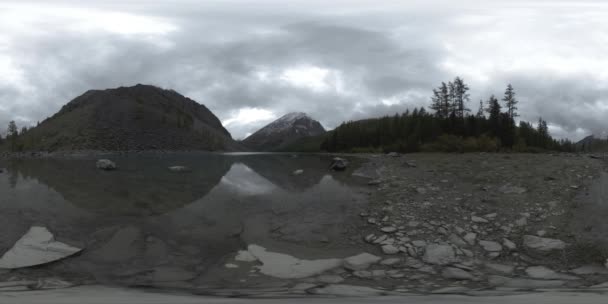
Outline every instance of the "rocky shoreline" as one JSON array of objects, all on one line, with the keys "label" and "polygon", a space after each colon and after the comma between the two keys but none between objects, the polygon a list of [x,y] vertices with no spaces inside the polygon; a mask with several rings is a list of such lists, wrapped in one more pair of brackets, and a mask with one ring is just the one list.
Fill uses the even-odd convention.
[{"label": "rocky shoreline", "polygon": [[[345,217],[340,238],[321,238],[312,246],[325,255],[313,258],[272,251],[241,239],[246,248],[225,257],[218,267],[198,274],[185,269],[160,266],[141,280],[142,274],[135,272],[127,277],[141,286],[158,288],[167,291],[176,289],[203,295],[257,297],[287,297],[311,295],[367,296],[429,294],[499,295],[525,291],[579,291],[608,292],[608,269],[605,264],[608,254],[607,229],[601,225],[608,211],[594,206],[593,201],[606,201],[601,189],[608,180],[605,161],[589,155],[561,154],[472,154],[338,155],[345,159],[363,158],[366,162],[360,167],[332,173],[336,178],[365,177],[363,192],[369,202],[346,212],[354,214]],[[0,283],[0,291],[63,288],[88,283],[48,277],[29,278],[24,276]],[[340,249],[359,254],[331,256],[329,248]],[[274,241],[298,243],[273,232]],[[288,221],[277,229],[289,228]],[[201,278],[206,276],[212,280],[207,283]],[[128,228],[121,228],[113,238]],[[222,284],[216,282],[219,274],[222,279]],[[146,241],[146,248],[153,246]]]},{"label": "rocky shoreline", "polygon": [[539,154],[414,154],[371,157],[369,163],[355,173],[373,178],[368,184],[375,189],[370,192],[371,203],[368,209],[361,212],[359,243],[367,245],[376,262],[343,275],[350,282],[393,289],[406,289],[424,293],[433,292],[468,293],[486,289],[533,290],[549,288],[608,288],[608,248],[605,244],[586,242],[573,229],[572,219],[593,184],[598,182],[606,164],[594,157],[566,154],[555,155]]}]

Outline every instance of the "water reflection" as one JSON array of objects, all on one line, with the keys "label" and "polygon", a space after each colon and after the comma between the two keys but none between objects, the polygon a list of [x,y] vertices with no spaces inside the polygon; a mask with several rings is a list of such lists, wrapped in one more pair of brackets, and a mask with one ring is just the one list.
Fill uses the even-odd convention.
[{"label": "water reflection", "polygon": [[[120,167],[118,171],[108,172],[95,169],[95,159],[44,159],[15,161],[2,164],[8,170],[0,174],[0,229],[5,232],[0,238],[0,253],[6,250],[33,225],[46,226],[61,240],[86,250],[80,255],[30,272],[51,271],[89,278],[102,282],[131,284],[151,268],[162,266],[167,273],[181,273],[175,269],[187,269],[189,273],[182,276],[211,284],[218,279],[217,268],[222,269],[222,260],[251,242],[271,249],[279,247],[285,252],[325,246],[328,239],[342,240],[348,218],[357,217],[358,205],[366,200],[360,189],[347,178],[348,172],[333,174],[327,171],[328,158],[319,156],[293,157],[286,155],[266,155],[174,154],[112,157]],[[191,172],[183,173],[170,172],[166,167],[182,164],[191,168]],[[292,173],[302,168],[305,172],[299,176]]]}]

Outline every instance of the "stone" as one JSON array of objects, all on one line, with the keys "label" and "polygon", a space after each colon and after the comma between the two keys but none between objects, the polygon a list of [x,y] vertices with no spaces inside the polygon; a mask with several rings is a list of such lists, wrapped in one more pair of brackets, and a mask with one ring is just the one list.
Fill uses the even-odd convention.
[{"label": "stone", "polygon": [[383,182],[381,180],[377,179],[373,180],[372,180],[367,183],[370,186],[374,186],[379,185]]},{"label": "stone", "polygon": [[517,247],[516,244],[508,239],[504,238],[503,241],[503,246],[507,248],[507,249],[511,251],[516,250]]},{"label": "stone", "polygon": [[401,259],[399,258],[388,258],[381,261],[380,264],[386,266],[392,266],[397,264],[401,262]]},{"label": "stone", "polygon": [[33,226],[16,242],[12,248],[5,252],[0,261],[0,269],[14,269],[39,265],[45,264],[69,257],[81,251],[83,249],[71,246],[61,242],[56,241],[52,233],[47,228],[43,227]]},{"label": "stone", "polygon": [[368,268],[373,264],[377,263],[383,258],[367,253],[362,253],[355,256],[349,257],[344,259],[343,264],[344,268],[355,271],[358,270],[364,270]]},{"label": "stone", "polygon": [[330,166],[330,170],[339,171],[344,171],[347,167],[349,163],[347,160],[339,157],[334,157]]},{"label": "stone", "polygon": [[453,244],[459,247],[463,247],[467,246],[467,242],[466,242],[456,234],[452,234],[448,237],[448,241]]},{"label": "stone", "polygon": [[425,188],[419,187],[417,189],[416,187],[416,192],[420,194],[426,194],[427,192],[427,190]]},{"label": "stone", "polygon": [[300,175],[304,173],[304,170],[302,169],[297,169],[299,170],[295,170],[293,173],[293,175]]},{"label": "stone", "polygon": [[340,283],[344,281],[344,278],[338,275],[321,275],[317,277],[316,276],[315,281],[318,282],[326,284],[336,284]]},{"label": "stone", "polygon": [[471,221],[475,223],[489,223],[487,222],[489,221],[484,218],[476,216],[471,216]]},{"label": "stone", "polygon": [[388,244],[381,247],[382,250],[384,254],[392,255],[393,254],[397,254],[399,251],[399,249],[393,245]]},{"label": "stone", "polygon": [[536,280],[530,279],[510,278],[496,275],[492,275],[488,277],[488,282],[490,286],[498,286],[507,288],[524,289],[528,290],[532,289],[555,288],[561,287],[565,285],[567,281],[557,280]]},{"label": "stone", "polygon": [[566,248],[566,243],[562,241],[557,239],[545,238],[540,237],[531,235],[525,235],[523,238],[523,243],[524,247],[534,250],[543,252],[547,252],[557,250],[562,250]]},{"label": "stone", "polygon": [[387,155],[387,156],[392,157],[400,157],[401,155],[399,153],[395,152],[389,152]]},{"label": "stone", "polygon": [[482,246],[484,249],[485,250],[489,252],[497,252],[502,251],[502,247],[499,243],[492,241],[481,240],[478,242],[480,246]]},{"label": "stone", "polygon": [[491,214],[487,214],[482,217],[489,219],[493,219],[496,218],[497,214],[498,213],[489,213]]},{"label": "stone", "polygon": [[441,274],[443,278],[447,279],[460,280],[471,280],[474,278],[473,275],[466,271],[462,269],[453,267],[447,267],[442,270]]},{"label": "stone", "polygon": [[230,269],[234,269],[239,268],[239,266],[235,264],[231,263],[228,263],[224,265],[226,269],[227,268]]},{"label": "stone", "polygon": [[425,247],[425,252],[423,256],[423,261],[429,264],[440,265],[444,265],[452,263],[456,260],[454,251],[452,247],[448,245],[434,244],[430,244]]},{"label": "stone", "polygon": [[608,275],[608,268],[602,265],[597,264],[593,264],[591,265],[586,265],[573,269],[569,271],[577,275]]},{"label": "stone", "polygon": [[552,280],[577,280],[581,278],[577,278],[579,277],[559,273],[544,266],[531,266],[533,267],[528,267],[525,271],[528,276],[535,279]]},{"label": "stone", "polygon": [[267,251],[265,248],[257,245],[249,245],[247,250],[263,264],[257,267],[261,273],[272,277],[283,279],[294,279],[305,278],[321,274],[326,271],[339,267],[343,263],[342,259],[329,259],[309,260],[299,259],[289,255],[285,254]]},{"label": "stone", "polygon": [[513,274],[515,267],[511,265],[498,264],[494,263],[485,263],[485,268],[491,272],[505,275],[509,275]]},{"label": "stone", "polygon": [[338,296],[349,297],[365,297],[380,296],[390,294],[392,293],[390,292],[370,287],[350,285],[332,284],[323,287],[313,288],[307,290],[309,294]]},{"label": "stone", "polygon": [[191,170],[187,167],[183,166],[172,166],[168,167],[168,169],[173,172],[188,172]]},{"label": "stone", "polygon": [[378,244],[379,244],[387,240],[388,238],[388,236],[387,235],[383,235],[379,237],[374,240],[373,243]]},{"label": "stone", "polygon": [[522,227],[527,225],[527,218],[525,217],[523,217],[515,221],[515,225],[519,227]]},{"label": "stone", "polygon": [[430,292],[433,294],[465,294],[471,291],[471,289],[463,286],[448,286],[450,287],[445,287],[437,289],[436,289]]},{"label": "stone", "polygon": [[412,245],[416,247],[424,247],[428,244],[425,241],[421,240],[416,240],[412,242]]},{"label": "stone", "polygon": [[242,250],[238,252],[234,259],[236,260],[234,261],[247,262],[253,262],[257,261],[257,258],[247,250]]},{"label": "stone", "polygon": [[542,237],[546,235],[548,233],[544,230],[540,230],[538,231],[537,232],[537,236]]},{"label": "stone", "polygon": [[467,233],[464,237],[464,239],[468,244],[473,245],[474,245],[477,237],[477,234],[475,233]]},{"label": "stone", "polygon": [[498,189],[498,190],[504,194],[522,194],[528,191],[526,189],[522,187],[515,186],[508,184],[506,185],[504,185]]},{"label": "stone", "polygon": [[98,169],[105,170],[110,171],[108,170],[113,170],[117,169],[117,165],[112,161],[107,159],[101,159],[96,162],[96,168]]},{"label": "stone", "polygon": [[407,224],[409,227],[414,228],[418,227],[420,224],[420,222],[416,221],[409,221]]},{"label": "stone", "polygon": [[397,231],[398,229],[396,227],[390,226],[386,226],[388,227],[382,227],[381,230],[382,232],[389,233],[393,233]]}]

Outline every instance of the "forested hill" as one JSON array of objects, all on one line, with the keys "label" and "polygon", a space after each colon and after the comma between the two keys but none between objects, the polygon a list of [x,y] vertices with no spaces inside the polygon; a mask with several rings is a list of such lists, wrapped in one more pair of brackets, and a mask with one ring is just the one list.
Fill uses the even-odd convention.
[{"label": "forested hill", "polygon": [[575,147],[569,140],[554,140],[549,133],[547,122],[540,117],[535,125],[525,121],[515,122],[519,115],[517,106],[519,102],[516,98],[514,87],[508,85],[501,100],[492,95],[485,101],[480,101],[478,110],[472,113],[468,107],[469,99],[469,88],[461,78],[457,77],[454,81],[442,84],[432,92],[430,109],[418,108],[399,114],[379,118],[345,122],[322,138],[310,138],[293,144],[286,150],[297,151],[303,149],[310,152],[315,140],[319,151],[340,152],[416,152],[425,151],[462,152],[485,151],[489,152],[502,151],[530,152],[545,151],[573,151]]},{"label": "forested hill", "polygon": [[462,152],[471,151],[494,151],[509,150],[523,152],[547,150],[569,151],[574,149],[572,143],[564,140],[558,141],[551,137],[548,130],[547,122],[540,118],[535,128],[531,123],[520,121],[517,126],[514,119],[519,116],[517,106],[519,102],[515,97],[515,89],[509,84],[501,101],[492,95],[485,102],[480,101],[478,111],[473,115],[467,105],[469,101],[468,87],[462,79],[458,77],[453,82],[443,83],[432,92],[430,112],[422,108],[389,117],[356,121],[345,122],[327,135],[320,145],[320,150],[333,151],[390,151],[407,152],[430,151]]}]

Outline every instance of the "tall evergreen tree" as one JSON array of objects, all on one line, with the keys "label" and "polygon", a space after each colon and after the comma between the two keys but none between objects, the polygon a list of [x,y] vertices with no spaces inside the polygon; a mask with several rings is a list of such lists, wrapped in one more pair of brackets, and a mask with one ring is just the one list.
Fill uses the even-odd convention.
[{"label": "tall evergreen tree", "polygon": [[454,111],[457,118],[464,118],[466,112],[471,111],[467,108],[465,103],[469,101],[469,96],[468,92],[469,88],[460,77],[456,77],[453,84],[454,88],[454,98],[453,102],[455,109]]},{"label": "tall evergreen tree", "polygon": [[17,150],[18,140],[18,128],[15,122],[16,121],[11,121],[9,122],[7,139],[8,139],[10,144],[10,148],[13,152]]},{"label": "tall evergreen tree", "polygon": [[488,119],[491,130],[490,130],[494,136],[500,136],[500,121],[501,107],[499,103],[497,98],[493,95],[487,100],[487,106],[486,111],[490,114]]},{"label": "tall evergreen tree", "polygon": [[481,99],[479,102],[479,108],[476,115],[477,118],[485,118],[484,111],[484,107],[483,102]]},{"label": "tall evergreen tree", "polygon": [[519,116],[516,111],[519,109],[515,106],[520,102],[515,98],[515,93],[513,88],[511,84],[508,84],[507,88],[505,92],[503,100],[507,109],[507,112],[511,118],[511,119],[515,119],[515,117]]}]

